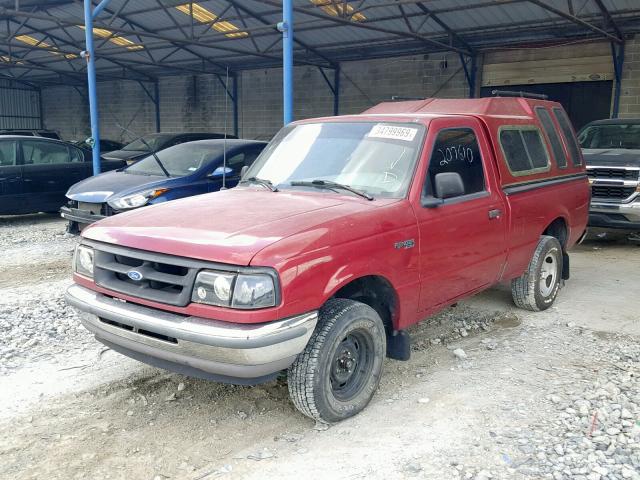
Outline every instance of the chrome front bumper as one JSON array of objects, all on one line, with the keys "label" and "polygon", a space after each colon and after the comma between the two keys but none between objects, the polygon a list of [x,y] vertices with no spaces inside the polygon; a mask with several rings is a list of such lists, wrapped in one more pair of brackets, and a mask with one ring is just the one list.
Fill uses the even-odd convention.
[{"label": "chrome front bumper", "polygon": [[630,229],[635,230],[640,229],[640,197],[636,197],[634,201],[627,203],[618,203],[600,202],[596,200],[592,200],[590,207],[590,215],[589,226],[608,228]]},{"label": "chrome front bumper", "polygon": [[80,311],[82,323],[101,342],[124,354],[153,365],[189,375],[234,383],[259,383],[291,365],[297,356],[305,347],[316,325],[318,316],[316,311],[274,322],[259,324],[238,324],[176,314],[114,299],[78,285],[72,285],[66,292],[66,302]]}]

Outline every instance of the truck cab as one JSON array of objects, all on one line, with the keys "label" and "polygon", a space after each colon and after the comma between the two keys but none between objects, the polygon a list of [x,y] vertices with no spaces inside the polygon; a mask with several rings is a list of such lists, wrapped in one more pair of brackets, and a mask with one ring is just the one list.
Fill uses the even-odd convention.
[{"label": "truck cab", "polygon": [[321,422],[338,422],[364,409],[377,389],[385,356],[400,360],[409,359],[411,341],[406,328],[460,300],[502,282],[511,285],[515,305],[531,310],[544,310],[553,304],[563,281],[569,278],[569,251],[586,229],[590,195],[584,163],[574,132],[562,107],[558,103],[526,98],[487,98],[458,100],[427,99],[419,101],[383,103],[359,115],[304,120],[283,127],[245,174],[237,188],[154,206],[102,220],[84,230],[74,258],[74,283],[67,292],[67,301],[81,311],[83,324],[103,343],[124,354],[159,367],[218,381],[251,384],[267,381],[286,369],[291,400],[302,413]]}]

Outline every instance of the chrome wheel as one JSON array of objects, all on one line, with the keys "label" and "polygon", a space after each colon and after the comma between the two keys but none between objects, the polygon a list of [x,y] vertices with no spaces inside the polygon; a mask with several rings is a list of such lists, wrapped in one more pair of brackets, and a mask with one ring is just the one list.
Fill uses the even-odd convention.
[{"label": "chrome wheel", "polygon": [[543,297],[547,297],[553,293],[558,277],[558,266],[557,251],[550,251],[545,257],[542,264],[540,272],[540,293]]}]

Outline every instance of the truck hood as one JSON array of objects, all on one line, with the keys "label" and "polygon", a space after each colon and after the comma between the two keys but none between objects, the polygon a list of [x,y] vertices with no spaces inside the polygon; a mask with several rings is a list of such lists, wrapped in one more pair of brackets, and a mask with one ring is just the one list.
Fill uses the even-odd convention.
[{"label": "truck hood", "polygon": [[248,187],[242,187],[183,199],[142,208],[101,220],[83,231],[83,237],[97,241],[157,252],[215,262],[238,265],[249,265],[253,257],[262,249],[284,238],[313,228],[337,218],[373,208],[386,201],[369,202],[365,200],[346,198],[328,193],[291,191],[274,192],[258,190]]},{"label": "truck hood", "polygon": [[587,166],[636,167],[640,167],[640,150],[635,149],[618,149],[610,148],[608,149],[583,149],[583,153]]},{"label": "truck hood", "polygon": [[77,183],[70,188],[66,195],[69,199],[83,202],[98,203],[102,203],[112,198],[126,195],[155,187],[160,184],[165,185],[169,179],[162,176],[153,176],[129,174],[123,172],[114,171],[87,178]]}]

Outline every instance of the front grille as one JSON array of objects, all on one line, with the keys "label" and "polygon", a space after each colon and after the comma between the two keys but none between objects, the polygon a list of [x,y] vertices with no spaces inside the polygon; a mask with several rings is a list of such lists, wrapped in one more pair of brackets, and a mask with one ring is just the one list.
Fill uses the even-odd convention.
[{"label": "front grille", "polygon": [[628,180],[638,180],[640,170],[629,170],[621,168],[587,168],[587,175],[591,178],[611,179]]},{"label": "front grille", "polygon": [[[185,306],[189,303],[193,286],[198,269],[177,257],[115,247],[95,247],[94,264],[94,279],[96,284],[105,288],[131,296],[177,306]],[[138,277],[141,279],[131,279]]]},{"label": "front grille", "polygon": [[636,188],[634,187],[613,186],[597,185],[592,185],[592,196],[594,197],[621,200],[625,199],[629,197],[635,192]]}]

